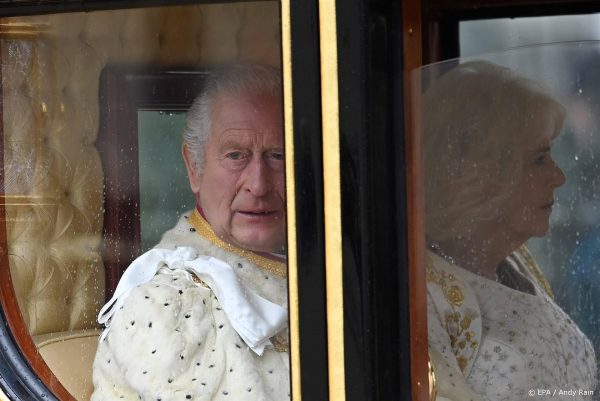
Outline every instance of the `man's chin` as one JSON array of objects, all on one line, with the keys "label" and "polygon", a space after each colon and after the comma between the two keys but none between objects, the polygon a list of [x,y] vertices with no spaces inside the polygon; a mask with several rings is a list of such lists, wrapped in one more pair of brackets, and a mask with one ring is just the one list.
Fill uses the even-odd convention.
[{"label": "man's chin", "polygon": [[280,254],[285,252],[285,243],[281,239],[284,235],[257,235],[255,232],[250,235],[242,235],[234,236],[239,247],[256,252],[271,253],[276,253]]},{"label": "man's chin", "polygon": [[264,253],[285,254],[285,246],[282,244],[273,245],[260,243],[247,243],[245,244],[240,244],[241,247],[258,253]]}]

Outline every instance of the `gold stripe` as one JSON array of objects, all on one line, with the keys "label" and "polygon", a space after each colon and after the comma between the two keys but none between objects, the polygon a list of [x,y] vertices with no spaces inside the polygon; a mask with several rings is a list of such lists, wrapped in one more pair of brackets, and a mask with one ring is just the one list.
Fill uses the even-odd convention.
[{"label": "gold stripe", "polygon": [[341,210],[339,127],[337,40],[335,0],[319,0],[319,6],[322,116],[323,138],[324,210],[325,217],[326,283],[328,342],[329,400],[334,401],[345,401],[345,393],[344,327],[343,310],[343,294]]},{"label": "gold stripe", "polygon": [[290,0],[281,0],[282,55],[283,85],[284,97],[285,144],[286,166],[287,236],[287,245],[289,309],[290,351],[291,373],[291,399],[298,401],[302,400],[299,325],[298,265],[297,264],[295,190],[294,145],[293,120],[292,73]]},{"label": "gold stripe", "polygon": [[[7,33],[14,32],[41,32],[48,31],[50,27],[50,24],[38,23],[13,22],[12,22],[2,22],[0,25],[0,30]],[[5,20],[4,18],[1,20]]]},{"label": "gold stripe", "polygon": [[35,23],[7,22],[2,22],[0,25],[0,38],[7,39],[35,39],[41,35],[49,31],[50,26],[49,24]]},{"label": "gold stripe", "polygon": [[187,221],[195,228],[196,232],[217,246],[229,252],[247,259],[261,268],[281,277],[287,277],[287,269],[285,263],[269,259],[251,251],[234,246],[221,240],[214,232],[208,223],[200,214],[196,208]]},{"label": "gold stripe", "polygon": [[429,400],[435,400],[437,396],[437,385],[435,372],[434,367],[430,359],[428,362],[428,368],[429,390]]}]

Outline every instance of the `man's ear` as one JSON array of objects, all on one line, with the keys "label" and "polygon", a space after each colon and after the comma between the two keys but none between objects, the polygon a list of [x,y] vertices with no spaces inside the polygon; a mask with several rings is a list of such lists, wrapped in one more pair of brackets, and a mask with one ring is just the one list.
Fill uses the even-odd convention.
[{"label": "man's ear", "polygon": [[201,178],[201,174],[199,174],[196,165],[193,154],[188,148],[187,144],[182,144],[182,154],[186,168],[191,189],[194,194],[198,194],[200,190]]}]

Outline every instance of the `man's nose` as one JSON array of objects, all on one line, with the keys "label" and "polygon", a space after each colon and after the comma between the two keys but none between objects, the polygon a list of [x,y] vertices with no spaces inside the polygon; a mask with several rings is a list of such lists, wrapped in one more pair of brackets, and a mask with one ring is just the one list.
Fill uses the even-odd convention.
[{"label": "man's nose", "polygon": [[243,189],[249,192],[256,197],[260,197],[266,195],[271,189],[271,185],[269,177],[269,169],[262,157],[255,155],[244,170],[244,185]]}]

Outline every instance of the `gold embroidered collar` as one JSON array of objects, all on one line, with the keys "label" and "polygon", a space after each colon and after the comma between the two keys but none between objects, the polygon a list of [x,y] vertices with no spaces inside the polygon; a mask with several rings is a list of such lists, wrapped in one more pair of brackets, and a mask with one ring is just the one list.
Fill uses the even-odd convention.
[{"label": "gold embroidered collar", "polygon": [[188,221],[198,234],[208,240],[216,246],[226,251],[237,255],[249,260],[260,268],[268,271],[280,277],[287,277],[287,270],[286,263],[273,260],[248,250],[240,248],[231,244],[225,242],[216,235],[206,220],[201,215],[196,208],[188,219]]}]

